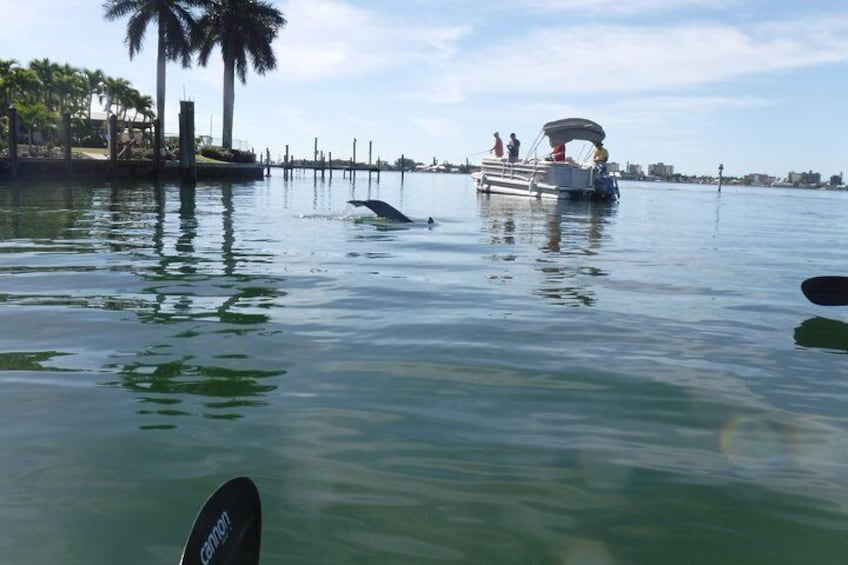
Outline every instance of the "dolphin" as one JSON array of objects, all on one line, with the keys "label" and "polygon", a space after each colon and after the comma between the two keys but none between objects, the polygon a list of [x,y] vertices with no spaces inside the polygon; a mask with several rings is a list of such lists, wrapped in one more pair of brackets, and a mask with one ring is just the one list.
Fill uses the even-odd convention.
[{"label": "dolphin", "polygon": [[[350,200],[347,202],[357,207],[365,206],[375,213],[378,217],[392,220],[404,223],[413,223],[414,221],[398,210],[389,204],[380,200],[371,199],[367,200]],[[433,225],[434,221],[431,216],[427,223]]]}]

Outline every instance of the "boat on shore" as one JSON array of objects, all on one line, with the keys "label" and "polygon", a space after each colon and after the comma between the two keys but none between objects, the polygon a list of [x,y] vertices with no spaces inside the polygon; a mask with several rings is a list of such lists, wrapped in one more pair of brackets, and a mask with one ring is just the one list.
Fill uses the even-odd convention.
[{"label": "boat on shore", "polygon": [[567,118],[546,123],[527,153],[528,157],[514,163],[502,158],[482,158],[480,170],[471,174],[478,192],[561,199],[617,200],[619,196],[617,180],[607,169],[605,164],[581,163],[570,159],[554,161],[545,147],[545,157],[537,157],[541,142],[546,138],[552,148],[574,141],[587,141],[594,144],[604,141],[605,133],[600,125],[590,120],[581,118]]}]

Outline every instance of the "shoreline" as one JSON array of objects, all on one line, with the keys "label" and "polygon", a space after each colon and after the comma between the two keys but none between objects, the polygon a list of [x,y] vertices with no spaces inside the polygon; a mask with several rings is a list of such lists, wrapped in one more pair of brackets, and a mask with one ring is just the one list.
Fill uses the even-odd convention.
[{"label": "shoreline", "polygon": [[[0,158],[0,180],[44,179],[131,178],[159,178],[167,180],[180,179],[184,177],[185,170],[175,161],[163,161],[158,169],[152,160],[121,160],[113,162],[107,159],[85,157],[72,159],[26,158],[18,157],[17,162],[17,170],[13,172],[8,158]],[[262,179],[267,165],[260,163],[217,163],[197,162],[194,166],[197,179],[239,178],[244,179]]]}]

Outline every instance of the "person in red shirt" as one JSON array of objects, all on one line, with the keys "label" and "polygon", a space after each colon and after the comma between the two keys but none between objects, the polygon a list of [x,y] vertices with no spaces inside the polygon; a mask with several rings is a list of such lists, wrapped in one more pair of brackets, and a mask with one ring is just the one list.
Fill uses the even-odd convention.
[{"label": "person in red shirt", "polygon": [[493,152],[496,158],[502,158],[504,153],[503,148],[503,143],[500,137],[498,132],[494,132],[495,141],[493,146],[490,150],[490,152]]},{"label": "person in red shirt", "polygon": [[551,160],[555,162],[560,162],[565,161],[565,148],[564,144],[559,144],[554,146],[551,154]]}]

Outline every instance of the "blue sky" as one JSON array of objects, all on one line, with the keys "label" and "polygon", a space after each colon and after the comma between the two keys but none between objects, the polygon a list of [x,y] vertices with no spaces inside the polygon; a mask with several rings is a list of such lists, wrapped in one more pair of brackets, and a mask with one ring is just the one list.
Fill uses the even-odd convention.
[{"label": "blue sky", "polygon": [[[848,2],[842,0],[408,0],[290,0],[273,2],[289,21],[275,43],[279,69],[265,76],[249,73],[247,85],[237,84],[234,137],[277,158],[288,144],[296,156],[311,156],[315,136],[320,149],[348,159],[355,136],[358,159],[367,155],[368,140],[373,142],[374,156],[393,161],[403,153],[419,161],[475,162],[491,144],[493,131],[515,132],[528,148],[544,122],[565,117],[584,117],[598,121],[606,128],[611,160],[646,165],[661,161],[686,174],[715,174],[721,162],[727,175],[765,173],[783,177],[790,171],[814,170],[826,176],[848,170],[848,94]],[[142,53],[130,62],[124,42],[126,21],[105,22],[101,0],[0,0],[4,23],[0,39],[0,58],[27,63],[36,57],[93,69],[128,79],[143,93],[155,96],[155,34],[151,28]],[[168,66],[166,130],[175,133],[180,99],[195,100],[198,133],[221,137],[222,65],[216,56],[207,68]]]}]

